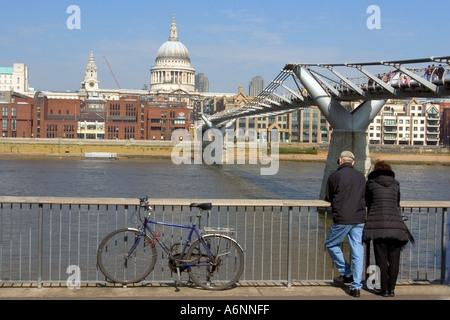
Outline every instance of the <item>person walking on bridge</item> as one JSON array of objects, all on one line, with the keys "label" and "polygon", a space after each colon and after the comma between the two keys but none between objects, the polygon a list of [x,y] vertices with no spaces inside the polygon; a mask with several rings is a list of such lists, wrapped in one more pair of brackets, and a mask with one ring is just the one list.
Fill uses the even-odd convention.
[{"label": "person walking on bridge", "polygon": [[[334,278],[333,281],[339,284],[350,283],[350,295],[354,297],[359,297],[362,286],[362,277],[364,265],[364,247],[362,242],[362,238],[366,217],[365,190],[366,178],[362,173],[354,169],[355,157],[353,153],[349,151],[343,151],[340,155],[338,162],[339,166],[335,172],[331,173],[327,181],[326,188],[325,200],[331,204],[333,222],[326,241],[325,246],[330,256],[340,275]],[[341,245],[347,236],[350,248],[351,260],[351,264],[347,262],[341,249]]]}]

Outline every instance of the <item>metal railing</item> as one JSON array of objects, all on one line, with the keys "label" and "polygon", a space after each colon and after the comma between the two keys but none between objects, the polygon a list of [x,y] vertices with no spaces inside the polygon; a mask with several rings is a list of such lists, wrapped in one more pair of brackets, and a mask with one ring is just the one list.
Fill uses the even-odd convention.
[{"label": "metal railing", "polygon": [[[79,267],[81,284],[107,284],[106,280],[97,267],[96,258],[98,244],[107,234],[119,228],[135,226],[132,213],[138,208],[139,200],[126,198],[86,198],[0,197],[0,283],[31,283],[40,287],[46,283],[67,283],[74,266]],[[150,199],[155,220],[189,224],[196,212],[192,212],[189,206],[190,202],[212,202],[214,208],[201,218],[201,229],[207,226],[235,229],[232,235],[241,245],[245,254],[245,265],[244,272],[240,279],[240,283],[277,283],[291,285],[299,282],[330,281],[336,275],[336,271],[323,245],[332,222],[328,203],[320,200],[288,200],[206,199]],[[446,253],[448,237],[446,226],[450,201],[403,201],[401,205],[403,214],[408,218],[406,222],[416,240],[415,244],[409,244],[402,250],[399,281],[410,281],[423,280],[443,283],[446,275]],[[155,283],[173,282],[176,278],[169,268],[167,259],[159,252],[157,264],[144,283]],[[167,245],[184,242],[187,235],[178,228],[163,227],[160,231]],[[374,261],[369,249],[367,253],[366,267]],[[348,242],[343,243],[344,252],[348,253]]]}]

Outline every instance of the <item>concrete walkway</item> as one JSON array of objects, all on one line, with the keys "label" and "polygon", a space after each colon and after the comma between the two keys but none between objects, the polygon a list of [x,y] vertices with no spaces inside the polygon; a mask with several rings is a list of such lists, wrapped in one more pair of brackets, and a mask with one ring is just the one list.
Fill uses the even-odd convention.
[{"label": "concrete walkway", "polygon": [[87,318],[118,319],[125,317],[153,318],[161,316],[165,319],[273,319],[277,320],[306,317],[351,317],[353,313],[365,317],[373,315],[414,319],[425,311],[433,317],[442,317],[442,310],[447,310],[450,297],[450,285],[420,284],[397,285],[395,298],[385,298],[363,289],[359,298],[348,296],[348,286],[340,287],[328,282],[296,285],[289,287],[278,285],[249,285],[241,284],[229,290],[215,291],[204,290],[183,285],[178,287],[173,284],[157,284],[122,287],[112,286],[105,287],[97,286],[83,286],[79,289],[68,289],[65,285],[45,286],[41,288],[20,286],[0,286],[0,305],[3,310],[9,310],[20,317],[34,319],[37,315],[47,317]]},{"label": "concrete walkway", "polygon": [[161,284],[139,285],[125,287],[119,286],[82,286],[78,289],[69,289],[64,285],[44,286],[40,288],[28,285],[3,285],[0,289],[0,300],[193,300],[313,300],[423,300],[450,300],[450,286],[443,284],[416,283],[412,284],[398,284],[395,291],[396,296],[392,298],[382,297],[367,289],[363,289],[359,298],[351,297],[348,293],[348,286],[340,286],[327,282],[319,282],[290,286],[292,287],[270,285],[238,284],[235,288],[219,291],[210,291],[192,287],[188,285],[175,286],[174,284]]}]

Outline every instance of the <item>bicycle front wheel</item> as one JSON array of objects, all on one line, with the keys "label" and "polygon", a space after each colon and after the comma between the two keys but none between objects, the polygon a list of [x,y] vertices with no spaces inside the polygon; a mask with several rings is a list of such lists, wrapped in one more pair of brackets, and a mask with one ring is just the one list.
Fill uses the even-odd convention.
[{"label": "bicycle front wheel", "polygon": [[189,275],[192,281],[199,286],[205,289],[212,290],[221,290],[229,288],[237,282],[243,271],[244,265],[244,257],[243,250],[237,242],[228,236],[217,234],[210,234],[202,237],[204,244],[198,239],[190,246],[186,255],[186,260],[193,264],[188,270]]},{"label": "bicycle front wheel", "polygon": [[97,263],[99,268],[106,278],[114,282],[125,284],[140,282],[153,270],[156,262],[156,249],[154,244],[151,244],[151,238],[147,235],[140,235],[139,230],[131,228],[123,228],[115,231],[106,236],[99,246],[97,254]]}]

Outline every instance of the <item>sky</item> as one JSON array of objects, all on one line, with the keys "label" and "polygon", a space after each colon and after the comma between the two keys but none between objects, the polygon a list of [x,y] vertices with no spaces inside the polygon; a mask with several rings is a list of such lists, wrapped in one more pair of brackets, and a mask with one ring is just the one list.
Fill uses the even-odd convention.
[{"label": "sky", "polygon": [[[179,41],[188,48],[192,68],[208,77],[210,93],[236,93],[241,85],[247,94],[249,83],[254,76],[262,76],[267,86],[288,63],[338,63],[414,59],[450,55],[447,15],[450,11],[450,0],[427,1],[343,0],[304,1],[300,0],[226,0],[222,1],[186,0],[157,1],[151,0],[78,0],[28,0],[12,1],[0,0],[0,67],[12,67],[13,63],[25,63],[29,70],[29,85],[36,90],[63,91],[78,91],[84,76],[84,72],[92,50],[97,65],[100,88],[117,89],[114,75],[121,89],[141,89],[150,82],[150,68],[154,66],[158,50],[168,39],[173,15],[176,19]],[[77,5],[79,12],[70,9],[72,5]]]}]

